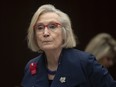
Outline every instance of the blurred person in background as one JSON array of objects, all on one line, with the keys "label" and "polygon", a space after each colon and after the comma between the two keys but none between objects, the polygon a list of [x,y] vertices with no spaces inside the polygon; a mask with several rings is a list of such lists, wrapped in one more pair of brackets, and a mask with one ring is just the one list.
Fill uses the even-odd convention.
[{"label": "blurred person in background", "polygon": [[88,44],[85,49],[85,51],[90,53],[94,55],[99,63],[103,65],[104,67],[108,68],[112,66],[115,62],[116,58],[116,41],[110,34],[106,33],[101,33],[99,34],[98,34],[94,37],[92,38]]}]

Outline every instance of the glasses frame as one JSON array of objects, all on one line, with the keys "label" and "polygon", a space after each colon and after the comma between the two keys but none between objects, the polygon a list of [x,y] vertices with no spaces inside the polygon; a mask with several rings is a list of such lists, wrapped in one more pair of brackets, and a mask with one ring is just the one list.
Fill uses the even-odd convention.
[{"label": "glasses frame", "polygon": [[50,24],[54,24],[57,25],[57,28],[59,24],[61,27],[61,24],[57,22],[51,22],[47,24],[46,25],[43,23],[39,23],[34,25],[33,28],[35,30],[36,30],[36,26],[40,25],[44,26],[43,30],[46,28],[50,30],[53,30],[48,27]]}]

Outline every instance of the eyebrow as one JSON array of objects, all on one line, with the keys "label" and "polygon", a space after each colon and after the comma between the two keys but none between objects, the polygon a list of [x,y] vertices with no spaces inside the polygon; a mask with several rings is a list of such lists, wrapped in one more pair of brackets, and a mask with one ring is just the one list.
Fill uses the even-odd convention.
[{"label": "eyebrow", "polygon": [[[59,23],[60,25],[60,22],[52,21],[51,21],[46,24],[53,23]],[[45,24],[42,22],[37,22],[39,23],[35,23],[38,24]]]}]

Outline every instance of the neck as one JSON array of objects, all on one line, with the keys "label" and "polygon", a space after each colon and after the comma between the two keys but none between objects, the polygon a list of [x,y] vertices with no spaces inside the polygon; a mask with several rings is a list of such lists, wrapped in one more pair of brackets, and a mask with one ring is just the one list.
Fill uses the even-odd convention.
[{"label": "neck", "polygon": [[60,54],[62,50],[63,49],[56,49],[58,50],[54,49],[56,50],[52,50],[45,52],[47,59],[47,68],[54,71],[55,70],[57,70],[59,58]]}]

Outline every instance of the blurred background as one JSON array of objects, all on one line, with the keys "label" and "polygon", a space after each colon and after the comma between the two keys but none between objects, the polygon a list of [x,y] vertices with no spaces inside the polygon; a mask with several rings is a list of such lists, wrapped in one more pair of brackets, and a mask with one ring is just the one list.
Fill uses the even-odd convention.
[{"label": "blurred background", "polygon": [[[92,37],[99,33],[105,32],[111,34],[115,39],[116,37],[116,7],[115,3],[111,0],[60,0],[13,0],[15,1],[9,0],[0,0],[0,23],[1,29],[0,34],[2,38],[1,39],[1,53],[0,62],[1,60],[0,67],[0,77],[1,87],[17,87],[19,86],[22,79],[25,65],[30,59],[38,55],[36,54],[38,53],[34,53],[29,50],[27,46],[26,36],[27,34],[27,30],[30,23],[32,17],[34,13],[40,5],[49,3],[55,5],[55,7],[63,11],[69,15],[71,19],[73,28],[75,33],[78,37],[79,41],[79,43],[76,48],[82,50],[84,50],[86,46]],[[115,65],[108,69],[114,79],[116,80],[116,63]]]}]

